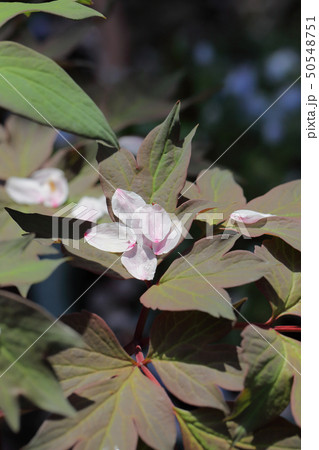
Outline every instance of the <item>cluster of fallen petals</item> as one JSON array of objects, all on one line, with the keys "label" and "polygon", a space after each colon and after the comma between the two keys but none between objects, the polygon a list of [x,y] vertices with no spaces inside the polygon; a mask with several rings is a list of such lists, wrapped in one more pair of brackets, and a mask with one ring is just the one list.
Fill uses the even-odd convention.
[{"label": "cluster of fallen petals", "polygon": [[168,253],[177,245],[181,237],[182,231],[182,227],[179,221],[173,218],[158,204],[146,204],[142,197],[135,193],[117,188],[112,198],[112,209],[114,214],[119,220],[119,222],[109,223],[103,223],[93,227],[86,233],[85,240],[91,245],[101,250],[116,253],[122,253],[121,260],[123,265],[133,277],[142,280],[153,280],[157,265],[157,255]]}]

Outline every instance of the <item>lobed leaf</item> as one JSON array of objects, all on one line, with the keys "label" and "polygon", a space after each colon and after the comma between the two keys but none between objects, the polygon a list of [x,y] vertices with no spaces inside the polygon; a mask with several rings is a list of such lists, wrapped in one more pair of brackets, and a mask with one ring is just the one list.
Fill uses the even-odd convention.
[{"label": "lobed leaf", "polygon": [[256,211],[263,213],[276,215],[278,217],[270,217],[253,224],[243,226],[239,224],[239,229],[244,236],[256,237],[267,234],[281,238],[290,245],[300,251],[300,180],[296,180],[278,186],[272,189],[267,193],[247,203],[245,209]]},{"label": "lobed leaf", "polygon": [[208,214],[203,213],[196,219],[205,221],[210,225],[212,225],[227,220],[232,212],[238,209],[241,209],[246,203],[242,188],[237,184],[231,172],[227,170],[224,170],[217,168],[212,169],[200,172],[195,183],[186,182],[185,187],[182,192],[183,196],[190,199],[205,199],[219,204],[213,213],[223,213],[223,218],[219,219],[213,218]]},{"label": "lobed leaf", "polygon": [[99,274],[105,273],[105,275],[114,277],[127,279],[132,278],[132,276],[121,263],[121,254],[106,252],[98,249],[90,245],[82,239],[77,241],[75,246],[72,240],[68,244],[64,243],[64,248],[66,255],[71,256],[71,264],[76,267],[82,268],[89,271],[101,275]]},{"label": "lobed leaf", "polygon": [[230,450],[299,450],[301,445],[299,429],[284,419],[280,418],[276,420],[237,442],[233,442],[232,433],[232,429],[233,423],[225,422],[222,412],[212,409],[204,408],[200,408],[190,411],[186,411],[179,408],[175,408],[175,413],[181,429],[183,443],[185,450],[212,450],[210,449]]},{"label": "lobed leaf", "polygon": [[183,410],[179,408],[174,408],[181,431],[184,448],[186,450],[209,450],[213,449],[224,450],[229,450],[231,448],[231,437],[224,421],[224,415],[219,411],[207,408],[202,408],[189,411]]},{"label": "lobed leaf", "polygon": [[112,147],[118,147],[116,137],[102,113],[84,91],[52,60],[18,43],[2,41],[0,45],[0,106],[37,122],[93,139],[97,139]]},{"label": "lobed leaf", "polygon": [[254,248],[256,255],[271,263],[271,269],[262,280],[257,281],[257,285],[264,294],[272,306],[273,317],[279,317],[285,314],[301,315],[301,293],[300,252],[291,247],[281,240],[274,238],[273,239],[264,241],[262,246]]},{"label": "lobed leaf", "polygon": [[249,209],[260,212],[274,214],[282,217],[299,218],[301,213],[300,210],[300,200],[301,196],[300,187],[300,180],[295,180],[278,186],[272,189],[264,195],[256,198],[247,203],[245,209]]},{"label": "lobed leaf", "polygon": [[115,189],[120,188],[135,192],[142,196],[147,203],[159,203],[167,212],[174,212],[176,207],[178,195],[184,185],[191,152],[191,141],[195,133],[195,129],[182,141],[179,135],[180,130],[179,117],[180,106],[178,102],[163,123],[151,131],[145,139],[138,152],[137,159],[127,150],[122,149],[100,162],[101,184],[106,196],[110,199]]},{"label": "lobed leaf", "polygon": [[96,16],[98,17],[105,18],[102,14],[95,10],[81,5],[85,1],[71,0],[56,0],[44,3],[30,4],[22,2],[16,2],[12,3],[8,2],[2,2],[0,10],[0,27],[4,25],[10,19],[20,14],[39,12],[43,12],[57,15],[71,19],[78,20]]},{"label": "lobed leaf", "polygon": [[16,286],[23,295],[26,295],[31,285],[44,280],[51,275],[54,270],[66,260],[62,258],[56,259],[39,259],[38,255],[43,254],[39,248],[36,252],[32,244],[34,236],[30,235],[11,240],[0,242],[0,286]]},{"label": "lobed leaf", "polygon": [[162,380],[167,389],[177,397],[186,403],[198,406],[205,406],[220,409],[225,412],[229,410],[218,386],[232,390],[241,390],[243,386],[243,378],[236,347],[224,344],[215,344],[219,339],[231,330],[231,322],[223,319],[215,319],[204,313],[193,311],[191,312],[163,313],[156,318],[151,330],[150,339],[150,346],[148,356]]},{"label": "lobed leaf", "polygon": [[81,346],[81,337],[71,329],[60,322],[54,323],[54,319],[40,308],[31,302],[11,293],[1,290],[0,297],[0,406],[10,427],[16,432],[19,430],[19,396],[23,396],[30,400],[33,404],[45,410],[72,417],[74,410],[64,397],[60,386],[54,374],[48,365],[44,358],[53,345],[57,349],[75,345]]},{"label": "lobed leaf", "polygon": [[174,311],[197,310],[209,313],[215,317],[223,317],[234,321],[235,317],[229,296],[224,288],[242,285],[257,280],[266,274],[270,265],[250,252],[238,250],[227,253],[241,235],[217,235],[213,239],[205,238],[195,243],[192,249],[186,256],[175,260],[162,277],[157,285],[152,286],[141,298],[141,302],[146,306],[155,309]]},{"label": "lobed leaf", "polygon": [[300,429],[283,418],[279,418],[269,424],[257,430],[253,433],[237,442],[235,446],[236,449],[249,450],[300,450],[301,446]]},{"label": "lobed leaf", "polygon": [[171,450],[174,445],[176,433],[173,410],[169,399],[163,389],[142,375],[135,361],[130,358],[120,345],[112,332],[98,316],[90,313],[72,314],[67,320],[83,337],[86,344],[84,348],[73,348],[53,356],[51,360],[61,382],[64,391],[67,395],[74,393],[69,399],[78,411],[74,418],[49,418],[40,428],[38,432],[26,448],[31,449],[41,448],[42,450],[56,448],[65,449],[70,448],[83,449],[88,447],[97,449],[108,448],[118,448],[128,450],[135,450],[139,435],[146,444],[155,449]]},{"label": "lobed leaf", "polygon": [[278,416],[288,405],[291,398],[292,410],[296,422],[300,424],[300,342],[294,340],[281,335],[274,330],[265,330],[258,327],[249,325],[243,332],[242,351],[242,359],[248,368],[245,380],[245,387],[234,404],[234,411],[230,418],[235,420],[239,424],[236,430],[236,437],[240,438],[249,432]]}]

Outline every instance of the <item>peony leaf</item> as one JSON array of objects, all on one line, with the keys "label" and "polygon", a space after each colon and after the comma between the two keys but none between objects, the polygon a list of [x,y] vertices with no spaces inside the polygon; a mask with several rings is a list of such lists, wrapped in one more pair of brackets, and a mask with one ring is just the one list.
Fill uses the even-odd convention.
[{"label": "peony leaf", "polygon": [[210,449],[226,450],[230,450],[232,441],[227,427],[224,421],[224,415],[219,411],[207,408],[201,408],[190,411],[183,410],[179,408],[174,408],[181,431],[184,448],[188,450],[212,450]]},{"label": "peony leaf", "polygon": [[31,302],[11,293],[1,290],[0,296],[0,407],[4,413],[7,421],[13,431],[17,432],[19,428],[19,405],[18,398],[20,394],[28,399],[35,405],[45,410],[68,416],[73,415],[74,410],[64,397],[61,388],[52,371],[44,360],[50,348],[60,349],[75,345],[80,346],[82,341],[79,335],[61,322],[53,323],[54,319],[40,308]]},{"label": "peony leaf", "polygon": [[301,446],[300,429],[283,418],[279,418],[274,421],[237,442],[235,446],[236,449],[248,450],[300,450]]},{"label": "peony leaf", "polygon": [[281,240],[277,238],[264,241],[262,247],[255,247],[255,254],[272,264],[271,269],[263,279],[257,281],[257,285],[264,294],[270,303],[272,308],[274,318],[286,314],[301,315],[301,293],[300,252],[291,247]]},{"label": "peony leaf", "polygon": [[143,375],[135,362],[122,348],[112,332],[100,317],[90,313],[72,314],[67,320],[83,337],[86,345],[83,349],[75,348],[61,352],[50,359],[67,396],[71,394],[70,401],[78,411],[74,418],[49,418],[40,428],[38,432],[26,448],[35,449],[70,448],[74,446],[81,448],[88,446],[94,448],[118,448],[128,450],[135,450],[139,435],[146,444],[155,449],[172,450],[175,441],[176,432],[172,405],[164,390]]},{"label": "peony leaf", "polygon": [[37,122],[93,139],[102,140],[106,145],[118,148],[116,137],[102,113],[86,93],[53,61],[37,52],[17,43],[2,41],[0,45],[0,106]]},{"label": "peony leaf", "polygon": [[231,330],[231,322],[223,319],[215,319],[204,313],[193,311],[192,312],[164,313],[157,317],[151,329],[149,352],[147,358],[151,360],[162,381],[168,390],[181,400],[192,405],[212,407],[227,412],[228,408],[217,385],[230,390],[241,390],[243,386],[243,377],[238,358],[236,347],[225,344],[215,344],[213,341],[217,341]]},{"label": "peony leaf", "polygon": [[209,450],[213,449],[224,450],[299,450],[301,445],[299,429],[284,419],[280,418],[276,420],[246,437],[234,443],[231,435],[233,423],[225,423],[225,419],[220,411],[207,408],[200,408],[190,411],[186,411],[179,408],[175,408],[175,413],[179,423],[181,430],[184,448],[194,450]]},{"label": "peony leaf", "polygon": [[180,140],[180,125],[179,121],[180,103],[178,102],[172,110],[164,122],[149,133],[142,144],[137,155],[137,165],[142,169],[140,176],[148,179],[148,183],[145,189],[148,196],[148,203],[154,202],[160,204],[166,211],[173,212],[175,209],[178,195],[184,186],[191,153],[191,141],[196,131],[195,127],[183,141]]},{"label": "peony leaf", "polygon": [[234,321],[235,317],[229,296],[224,288],[242,285],[257,280],[267,273],[270,263],[264,261],[248,251],[238,250],[227,253],[232,247],[240,236],[238,234],[233,236],[217,235],[213,239],[205,238],[195,243],[191,251],[186,255],[174,261],[160,280],[158,284],[153,286],[141,297],[141,301],[145,306],[155,309],[174,311],[197,310],[209,313],[215,317],[223,317]]},{"label": "peony leaf", "polygon": [[246,202],[242,188],[236,183],[232,174],[230,171],[217,168],[214,169],[203,171],[198,175],[196,183],[187,182],[182,192],[183,196],[190,199],[206,199],[221,205],[214,210],[214,213],[219,213],[223,214],[223,218],[219,219],[215,219],[204,213],[198,216],[197,220],[203,220],[212,225],[227,220],[232,212],[242,207]]},{"label": "peony leaf", "polygon": [[159,203],[167,212],[174,212],[177,204],[177,197],[184,185],[191,152],[191,141],[195,133],[195,129],[182,141],[179,135],[180,130],[179,117],[180,105],[178,102],[163,123],[151,131],[142,144],[137,155],[137,160],[128,150],[122,149],[100,162],[101,183],[105,194],[110,199],[115,189],[120,188],[135,192],[142,196],[147,203]]},{"label": "peony leaf", "polygon": [[245,209],[253,210],[264,213],[268,213],[283,217],[288,217],[296,219],[300,217],[300,180],[296,180],[277,186],[264,195],[256,198],[247,203]]},{"label": "peony leaf", "polygon": [[234,404],[234,411],[230,418],[235,420],[239,424],[236,430],[236,437],[240,438],[248,432],[256,429],[266,422],[278,416],[288,406],[291,397],[292,411],[295,419],[300,425],[300,342],[281,335],[274,330],[265,330],[258,327],[249,325],[243,332],[242,351],[242,361],[248,365],[248,370],[245,380],[245,387]]},{"label": "peony leaf", "polygon": [[244,209],[255,211],[266,214],[272,214],[278,217],[270,217],[267,219],[261,220],[254,224],[242,226],[242,224],[238,227],[241,233],[246,236],[256,237],[267,234],[279,237],[298,250],[300,250],[300,179],[280,185],[274,188],[264,195],[257,198],[247,203]]},{"label": "peony leaf", "polygon": [[[29,235],[12,240],[0,242],[0,286],[17,286],[22,295],[26,295],[31,285],[42,281],[51,275],[52,272],[60,265],[66,261],[62,258],[56,259],[39,259],[38,255],[43,254],[40,247],[36,251],[33,245],[33,235]],[[45,246],[43,250],[45,251]]]}]

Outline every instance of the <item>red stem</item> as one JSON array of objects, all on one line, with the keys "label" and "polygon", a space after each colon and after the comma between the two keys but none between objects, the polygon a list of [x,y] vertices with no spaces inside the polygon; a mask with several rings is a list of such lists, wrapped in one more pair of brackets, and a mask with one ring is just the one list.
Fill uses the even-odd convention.
[{"label": "red stem", "polygon": [[277,325],[279,326],[275,326],[274,329],[279,332],[301,332],[301,327],[293,325]]},{"label": "red stem", "polygon": [[143,365],[141,365],[140,368],[147,377],[148,378],[157,385],[161,387],[160,383],[158,381],[153,375],[147,367]]},{"label": "red stem", "polygon": [[137,344],[135,351],[136,358],[136,362],[137,362],[139,366],[143,364],[144,358],[144,356],[140,346],[138,345]]},{"label": "red stem", "polygon": [[150,371],[144,364],[149,362],[144,359],[144,356],[141,348],[138,344],[135,349],[136,361],[138,366],[146,376],[148,378],[153,382],[159,386],[161,386],[157,379],[154,376]]},{"label": "red stem", "polygon": [[[277,331],[280,332],[301,332],[301,327],[294,325],[279,325],[271,326],[273,321],[274,320],[270,319],[265,323],[252,323],[252,325],[254,325],[264,329],[268,329],[272,328]],[[233,327],[233,329],[244,329],[250,323],[244,322],[237,322]]]}]

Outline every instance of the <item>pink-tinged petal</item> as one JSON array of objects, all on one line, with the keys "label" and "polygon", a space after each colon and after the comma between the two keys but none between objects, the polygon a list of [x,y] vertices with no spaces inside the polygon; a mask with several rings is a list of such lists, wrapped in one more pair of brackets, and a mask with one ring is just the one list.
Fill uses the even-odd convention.
[{"label": "pink-tinged petal", "polygon": [[133,231],[125,226],[118,223],[104,223],[93,227],[85,233],[84,240],[89,244],[100,250],[116,253],[120,253],[125,251],[134,246],[136,241],[136,237]]},{"label": "pink-tinged petal", "polygon": [[154,277],[157,265],[157,259],[152,250],[148,246],[136,244],[134,247],[128,250],[122,255],[121,260],[123,265],[134,278],[141,280],[152,280]]},{"label": "pink-tinged petal", "polygon": [[107,215],[108,213],[105,196],[102,196],[99,198],[87,196],[83,196],[71,212],[69,216],[84,220],[96,221],[104,215]]},{"label": "pink-tinged petal", "polygon": [[153,243],[152,246],[155,255],[159,255],[167,253],[177,246],[182,234],[183,227],[180,221],[176,220],[174,221],[173,219],[173,222],[170,233],[161,241],[157,243]]},{"label": "pink-tinged petal", "polygon": [[252,224],[257,222],[262,219],[270,217],[277,217],[274,215],[270,214],[266,214],[254,211],[248,210],[238,210],[233,212],[229,217],[235,221],[247,224]]},{"label": "pink-tinged petal", "polygon": [[112,208],[115,215],[120,218],[121,213],[127,219],[127,215],[135,212],[139,208],[145,205],[145,200],[137,194],[133,192],[121,189],[117,189],[113,195],[112,200]]},{"label": "pink-tinged petal", "polygon": [[121,148],[124,148],[129,151],[135,155],[137,155],[137,153],[141,145],[144,140],[142,137],[136,136],[123,136],[118,140]]},{"label": "pink-tinged petal", "polygon": [[152,205],[146,205],[139,209],[136,213],[141,219],[142,229],[143,234],[150,240],[156,243],[161,241],[167,236],[171,229],[172,223],[171,219],[168,213],[158,204]]},{"label": "pink-tinged petal", "polygon": [[44,190],[38,182],[32,179],[15,177],[9,177],[5,185],[5,189],[10,198],[16,202],[16,203],[29,205],[34,204],[40,204],[43,202],[45,193]]},{"label": "pink-tinged petal", "polygon": [[44,194],[44,199],[43,203],[45,206],[52,207],[56,208],[63,204],[67,199],[69,191],[67,179],[65,178],[64,173],[60,169],[52,168],[46,169],[41,169],[33,173],[31,178],[39,182],[43,188]]},{"label": "pink-tinged petal", "polygon": [[153,242],[148,239],[147,237],[142,234],[136,233],[137,240],[136,242],[140,245],[148,247],[152,249]]}]

